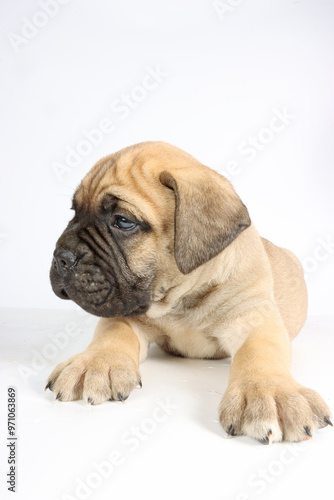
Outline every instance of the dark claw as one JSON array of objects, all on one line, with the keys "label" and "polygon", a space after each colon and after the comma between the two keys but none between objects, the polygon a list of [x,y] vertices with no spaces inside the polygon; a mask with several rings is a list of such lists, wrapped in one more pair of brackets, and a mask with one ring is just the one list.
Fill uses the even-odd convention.
[{"label": "dark claw", "polygon": [[87,401],[90,405],[94,405],[94,402],[92,398],[90,397],[88,397]]},{"label": "dark claw", "polygon": [[305,426],[304,429],[305,433],[310,437],[312,437],[312,434],[310,428],[307,426]]},{"label": "dark claw", "polygon": [[235,430],[232,424],[231,424],[227,431],[227,435],[230,436],[236,436]]},{"label": "dark claw", "polygon": [[48,388],[51,392],[52,390],[51,385],[52,387],[52,383],[50,380],[45,387],[44,391],[45,389],[45,392]]},{"label": "dark claw", "polygon": [[271,444],[272,430],[270,429],[267,434],[267,436],[261,439],[260,440],[261,443],[266,445],[270,445]]},{"label": "dark claw", "polygon": [[62,396],[60,392],[59,392],[56,397],[56,400],[60,400],[61,402],[61,398]]},{"label": "dark claw", "polygon": [[123,396],[120,392],[118,394],[117,392],[118,399],[123,403],[127,398],[128,400],[128,396]]},{"label": "dark claw", "polygon": [[333,428],[333,424],[328,416],[326,416],[325,415],[324,420],[326,424],[332,426]]},{"label": "dark claw", "polygon": [[142,387],[142,383],[141,378],[138,382],[138,384],[140,387],[141,389]]}]

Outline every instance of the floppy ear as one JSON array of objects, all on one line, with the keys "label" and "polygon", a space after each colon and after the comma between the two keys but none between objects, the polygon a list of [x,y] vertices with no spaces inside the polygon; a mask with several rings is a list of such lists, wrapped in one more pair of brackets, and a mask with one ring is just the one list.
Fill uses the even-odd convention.
[{"label": "floppy ear", "polygon": [[229,181],[210,169],[203,167],[200,171],[193,169],[175,169],[173,175],[167,171],[162,172],[160,176],[161,183],[174,191],[175,195],[175,235],[174,246],[175,258],[178,268],[183,274],[187,274],[214,257],[232,243],[242,231],[249,227],[251,223],[247,209],[235,192]]}]

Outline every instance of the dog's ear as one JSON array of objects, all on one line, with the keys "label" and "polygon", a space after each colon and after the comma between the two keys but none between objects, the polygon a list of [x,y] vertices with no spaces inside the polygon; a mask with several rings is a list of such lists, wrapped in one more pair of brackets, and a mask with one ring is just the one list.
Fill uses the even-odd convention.
[{"label": "dog's ear", "polygon": [[187,274],[214,257],[232,243],[242,231],[249,227],[251,223],[247,209],[238,196],[228,180],[210,169],[203,166],[199,169],[173,169],[173,174],[167,171],[163,171],[160,176],[161,183],[175,192],[175,235],[174,246],[175,258],[178,268],[183,274]]}]

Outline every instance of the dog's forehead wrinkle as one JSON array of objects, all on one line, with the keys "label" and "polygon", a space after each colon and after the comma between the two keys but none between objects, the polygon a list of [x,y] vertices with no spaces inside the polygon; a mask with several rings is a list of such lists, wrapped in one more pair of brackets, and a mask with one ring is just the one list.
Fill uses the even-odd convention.
[{"label": "dog's forehead wrinkle", "polygon": [[[122,202],[129,204],[129,208],[135,216],[142,220],[147,220],[147,215],[155,225],[160,224],[161,221],[156,220],[155,214],[161,211],[162,205],[166,206],[166,192],[159,179],[159,171],[165,167],[165,162],[170,163],[171,150],[166,152],[168,159],[157,150],[152,154],[147,155],[143,144],[122,150],[108,158],[100,164],[95,165],[92,170],[92,175],[87,174],[78,189],[75,198],[78,206],[84,205],[86,209],[97,210],[103,206],[105,197],[113,196]],[[135,194],[129,194],[131,186],[135,186]],[[171,200],[167,200],[168,205],[171,205]],[[153,143],[153,150],[157,145]],[[171,213],[166,218],[170,219]]]},{"label": "dog's forehead wrinkle", "polygon": [[116,170],[116,162],[113,154],[104,158],[94,165],[94,166],[86,175],[81,182],[75,193],[74,198],[79,205],[92,205],[99,196],[100,192],[106,187],[110,181],[109,178],[107,184],[103,182],[104,178],[113,172],[114,177]]},{"label": "dog's forehead wrinkle", "polygon": [[118,198],[111,193],[109,192],[105,192],[101,193],[101,198],[99,202],[99,208],[105,210],[105,211],[114,209],[117,206]]}]

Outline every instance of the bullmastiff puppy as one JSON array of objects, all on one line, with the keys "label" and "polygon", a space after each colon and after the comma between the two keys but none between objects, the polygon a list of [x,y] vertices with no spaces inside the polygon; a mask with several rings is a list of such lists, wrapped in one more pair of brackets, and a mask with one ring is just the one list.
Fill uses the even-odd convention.
[{"label": "bullmastiff puppy", "polygon": [[219,406],[219,416],[222,427],[230,435],[247,435],[266,443],[274,441],[301,441],[311,438],[315,430],[332,424],[328,407],[316,392],[299,384],[290,374],[291,354],[290,341],[296,336],[305,322],[307,310],[307,292],[300,263],[290,251],[280,248],[260,237],[250,219],[247,209],[227,179],[202,164],[184,151],[163,142],[145,142],[126,148],[99,161],[83,179],[73,198],[74,216],[57,242],[50,274],[53,291],[59,298],[72,300],[89,313],[100,316],[93,339],[86,350],[59,364],[50,375],[46,387],[53,391],[59,401],[70,401],[82,398],[93,405],[109,400],[124,401],[141,381],[138,364],[145,359],[150,344],[155,341],[165,352],[184,357],[213,359],[232,358],[228,387]]}]

